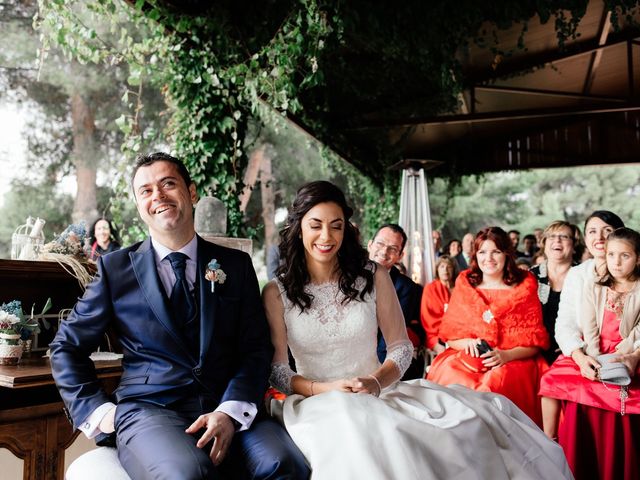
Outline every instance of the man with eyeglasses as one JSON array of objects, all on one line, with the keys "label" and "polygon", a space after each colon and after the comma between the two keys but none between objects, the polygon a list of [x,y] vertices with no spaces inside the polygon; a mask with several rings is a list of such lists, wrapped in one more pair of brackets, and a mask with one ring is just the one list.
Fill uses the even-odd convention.
[{"label": "man with eyeglasses", "polygon": [[[379,228],[372,240],[368,244],[369,258],[388,270],[396,291],[404,316],[408,335],[414,346],[415,353],[424,343],[426,335],[420,321],[420,304],[422,293],[422,287],[414,282],[408,277],[402,274],[396,266],[401,260],[404,255],[404,249],[407,240],[407,236],[403,229],[397,224],[385,224]],[[424,358],[416,353],[411,365],[402,379],[422,378],[424,374]],[[380,331],[378,331],[378,359],[383,362],[386,356],[386,345]]]}]

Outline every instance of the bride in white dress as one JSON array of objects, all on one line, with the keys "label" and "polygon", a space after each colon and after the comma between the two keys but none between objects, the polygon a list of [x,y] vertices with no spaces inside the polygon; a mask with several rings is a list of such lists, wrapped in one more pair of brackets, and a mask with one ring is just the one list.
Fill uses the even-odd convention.
[{"label": "bride in white dress", "polygon": [[[329,182],[319,181],[301,187],[291,208],[287,224],[281,233],[280,265],[277,278],[265,287],[263,296],[275,349],[271,383],[289,396],[282,402],[272,402],[272,413],[279,417],[311,466],[313,479],[341,480],[346,479],[553,479],[572,478],[561,448],[547,438],[535,424],[507,398],[497,394],[476,392],[460,386],[445,387],[423,380],[398,382],[410,362],[413,349],[407,337],[395,290],[386,270],[368,262],[366,250],[359,245],[356,228],[348,221],[352,213],[340,190]],[[379,327],[387,343],[387,358],[381,366],[375,353]],[[288,347],[296,361],[296,373],[289,367]]]}]

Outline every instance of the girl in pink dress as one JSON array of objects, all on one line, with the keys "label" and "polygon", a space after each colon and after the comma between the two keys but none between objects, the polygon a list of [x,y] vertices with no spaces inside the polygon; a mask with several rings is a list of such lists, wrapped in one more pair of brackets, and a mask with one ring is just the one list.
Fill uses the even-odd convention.
[{"label": "girl in pink dress", "polygon": [[[553,437],[557,436],[576,478],[627,479],[640,479],[639,455],[640,448],[640,323],[640,234],[628,228],[619,228],[609,235],[606,242],[606,256],[607,272],[598,282],[585,285],[581,310],[581,319],[584,347],[573,351],[570,357],[561,355],[541,379],[540,395],[542,395],[543,421],[546,435]],[[609,353],[617,354],[613,361],[624,365],[633,378],[629,386],[610,385],[600,380],[598,373],[600,366],[595,357]],[[583,356],[591,357],[594,371],[582,371],[578,365]],[[558,429],[557,405],[560,401],[564,417]]]}]

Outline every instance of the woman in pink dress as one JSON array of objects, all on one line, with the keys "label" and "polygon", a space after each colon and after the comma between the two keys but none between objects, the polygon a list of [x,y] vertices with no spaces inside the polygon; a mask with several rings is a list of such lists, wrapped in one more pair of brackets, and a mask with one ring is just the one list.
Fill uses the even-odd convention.
[{"label": "woman in pink dress", "polygon": [[[619,228],[609,235],[605,244],[607,270],[601,280],[585,284],[580,313],[584,347],[573,351],[571,356],[560,356],[542,378],[540,392],[543,397],[543,418],[546,434],[552,437],[556,434],[576,478],[629,479],[640,478],[639,460],[640,450],[640,382],[638,378],[640,362],[640,261],[640,234],[628,228]],[[612,362],[623,364],[633,379],[629,385],[607,384],[599,375],[600,364],[597,356],[603,354],[616,354]],[[556,415],[560,401],[564,417],[559,429]],[[580,369],[583,364],[595,365],[594,369]],[[584,357],[589,357],[589,362],[584,362]]]}]

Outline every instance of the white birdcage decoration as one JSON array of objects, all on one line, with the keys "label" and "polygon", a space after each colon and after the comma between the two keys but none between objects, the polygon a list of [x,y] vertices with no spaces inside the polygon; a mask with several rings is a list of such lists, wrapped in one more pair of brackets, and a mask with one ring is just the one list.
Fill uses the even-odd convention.
[{"label": "white birdcage decoration", "polygon": [[45,238],[43,230],[45,220],[29,216],[25,224],[18,226],[12,236],[11,259],[18,260],[36,260],[40,249],[44,243]]}]

